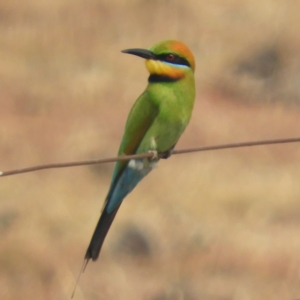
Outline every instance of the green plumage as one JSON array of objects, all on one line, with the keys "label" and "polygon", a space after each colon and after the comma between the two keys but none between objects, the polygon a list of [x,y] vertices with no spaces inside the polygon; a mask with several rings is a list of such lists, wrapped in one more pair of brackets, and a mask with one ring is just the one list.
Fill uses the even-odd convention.
[{"label": "green plumage", "polygon": [[[195,93],[193,74],[189,74],[190,76],[175,82],[167,82],[149,83],[146,89],[136,101],[131,110],[126,123],[125,130],[118,154],[121,155],[146,152],[150,150],[155,150],[159,152],[165,152],[172,148],[177,142],[187,125],[190,119],[194,103]],[[116,162],[113,179],[114,180],[118,173],[125,167],[128,162]],[[153,138],[157,144],[155,148],[152,143]]]},{"label": "green plumage", "polygon": [[[165,41],[156,45],[149,50],[139,49],[133,49],[125,50],[124,52],[142,57],[146,59],[146,65],[150,73],[149,82],[145,90],[133,105],[128,117],[122,141],[119,150],[118,155],[125,155],[143,153],[150,151],[165,152],[173,149],[190,120],[193,108],[195,96],[195,90],[194,71],[195,65],[193,56],[189,49],[182,43],[175,41]],[[136,185],[140,180],[150,172],[153,167],[153,162],[143,158],[143,160],[129,161],[121,161],[116,163],[110,188],[105,203],[103,211],[85,256],[88,261],[91,257],[94,261],[98,257],[102,244],[119,207],[123,199]]]}]

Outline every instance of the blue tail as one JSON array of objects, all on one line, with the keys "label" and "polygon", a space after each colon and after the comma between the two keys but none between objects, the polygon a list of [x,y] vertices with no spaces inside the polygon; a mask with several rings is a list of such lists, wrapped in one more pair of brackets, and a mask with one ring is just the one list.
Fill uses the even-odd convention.
[{"label": "blue tail", "polygon": [[93,235],[85,256],[86,260],[92,259],[94,262],[98,257],[105,238],[109,229],[120,206],[123,200],[134,188],[153,168],[154,164],[148,162],[145,164],[143,160],[131,160],[116,181],[112,183],[110,190],[106,199],[104,208]]}]

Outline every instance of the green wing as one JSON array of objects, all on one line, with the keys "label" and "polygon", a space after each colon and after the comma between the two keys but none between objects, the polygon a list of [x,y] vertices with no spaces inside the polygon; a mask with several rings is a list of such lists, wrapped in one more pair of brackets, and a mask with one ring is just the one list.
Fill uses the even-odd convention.
[{"label": "green wing", "polygon": [[[126,155],[135,154],[138,147],[158,114],[159,110],[158,106],[152,101],[147,91],[145,91],[136,101],[132,108],[130,112],[127,120],[123,137],[119,150],[118,155]],[[112,183],[111,188],[113,187],[126,166],[128,165],[128,161],[120,161],[116,163],[113,175]]]}]

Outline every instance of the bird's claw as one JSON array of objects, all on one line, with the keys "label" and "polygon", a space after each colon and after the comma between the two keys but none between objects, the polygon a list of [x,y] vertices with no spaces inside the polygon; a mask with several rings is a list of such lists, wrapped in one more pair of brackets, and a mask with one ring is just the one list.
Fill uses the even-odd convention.
[{"label": "bird's claw", "polygon": [[158,152],[155,150],[150,150],[147,152],[152,154],[152,157],[149,158],[151,161],[159,159],[158,158]]},{"label": "bird's claw", "polygon": [[174,150],[173,148],[169,149],[168,151],[164,152],[161,158],[164,159],[165,159],[169,158],[172,154]]}]

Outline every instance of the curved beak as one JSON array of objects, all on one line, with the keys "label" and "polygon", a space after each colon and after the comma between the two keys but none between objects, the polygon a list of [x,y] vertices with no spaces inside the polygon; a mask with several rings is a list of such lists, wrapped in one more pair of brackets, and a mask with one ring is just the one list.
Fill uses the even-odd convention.
[{"label": "curved beak", "polygon": [[129,49],[123,50],[120,52],[135,55],[141,57],[145,59],[154,59],[156,58],[154,54],[149,50],[143,49],[136,48],[132,49]]}]

